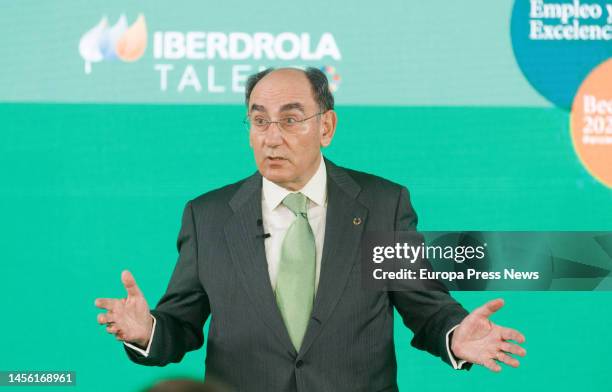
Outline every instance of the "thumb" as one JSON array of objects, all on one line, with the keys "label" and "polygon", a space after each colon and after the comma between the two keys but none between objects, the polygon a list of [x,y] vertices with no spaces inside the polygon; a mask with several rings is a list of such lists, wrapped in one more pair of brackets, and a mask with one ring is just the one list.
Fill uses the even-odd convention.
[{"label": "thumb", "polygon": [[142,293],[137,285],[133,276],[128,270],[124,270],[121,275],[121,279],[124,286],[128,294],[128,297],[132,296],[133,297],[142,296]]},{"label": "thumb", "polygon": [[504,304],[504,300],[500,298],[489,301],[480,307],[474,310],[473,314],[483,317],[488,318],[494,313],[500,309]]}]

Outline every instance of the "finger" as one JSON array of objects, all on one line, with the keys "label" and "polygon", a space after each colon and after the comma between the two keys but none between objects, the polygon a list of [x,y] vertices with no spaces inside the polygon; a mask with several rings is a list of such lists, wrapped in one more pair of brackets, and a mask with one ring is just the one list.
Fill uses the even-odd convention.
[{"label": "finger", "polygon": [[526,355],[526,350],[523,348],[517,345],[506,342],[504,342],[500,344],[500,350],[516,355],[523,357]]},{"label": "finger", "polygon": [[501,366],[498,365],[494,360],[489,358],[484,361],[483,361],[482,365],[494,372],[500,372],[501,370]]},{"label": "finger", "polygon": [[113,315],[112,315],[108,313],[102,313],[97,315],[97,320],[99,324],[107,324],[115,321]]},{"label": "finger", "polygon": [[137,285],[133,276],[128,270],[124,270],[122,273],[121,278],[123,284],[128,294],[128,296],[142,296],[142,294],[138,286]]},{"label": "finger", "polygon": [[513,340],[519,343],[524,343],[525,339],[524,335],[519,332],[518,331],[511,328],[503,328],[501,334],[502,338],[505,340]]},{"label": "finger", "polygon": [[95,306],[102,309],[106,309],[110,311],[114,310],[117,306],[119,304],[120,300],[109,298],[99,298],[95,300]]},{"label": "finger", "polygon": [[504,300],[500,298],[493,300],[486,303],[480,307],[474,310],[473,313],[487,318],[500,309],[504,304]]},{"label": "finger", "polygon": [[516,359],[500,351],[497,355],[497,360],[508,365],[513,367],[516,368],[519,366],[519,361]]},{"label": "finger", "polygon": [[112,323],[107,325],[106,330],[108,333],[115,334],[119,332],[119,330],[116,324]]}]

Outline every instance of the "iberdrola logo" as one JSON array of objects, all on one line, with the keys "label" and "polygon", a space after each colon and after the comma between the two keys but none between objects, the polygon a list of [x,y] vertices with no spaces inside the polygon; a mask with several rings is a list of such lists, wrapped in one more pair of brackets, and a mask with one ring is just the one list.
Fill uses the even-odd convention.
[{"label": "iberdrola logo", "polygon": [[81,57],[85,60],[84,69],[86,74],[92,73],[92,63],[96,63],[105,60],[110,61],[119,59],[125,62],[133,62],[139,59],[144,53],[147,43],[147,29],[144,14],[139,14],[136,20],[132,25],[128,27],[126,15],[122,14],[114,25],[109,26],[107,17],[104,15],[97,25],[85,33],[81,38],[79,44],[79,50]]}]

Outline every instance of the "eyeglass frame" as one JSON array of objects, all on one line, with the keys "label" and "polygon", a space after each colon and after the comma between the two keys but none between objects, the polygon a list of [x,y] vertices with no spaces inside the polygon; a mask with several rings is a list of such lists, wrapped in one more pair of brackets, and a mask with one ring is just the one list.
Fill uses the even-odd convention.
[{"label": "eyeglass frame", "polygon": [[[293,134],[298,133],[293,131],[288,131],[282,127],[282,120],[273,121],[269,120],[265,120],[266,122],[265,129],[264,127],[261,131],[257,130],[255,131],[262,134],[266,132],[272,124],[277,124],[280,131],[286,133]],[[303,124],[307,121],[313,118],[325,114],[330,110],[325,111],[319,112],[300,120],[294,120],[298,123]],[[251,127],[250,118],[248,114],[244,120],[243,119],[243,124],[246,126],[248,131],[251,131]]]}]

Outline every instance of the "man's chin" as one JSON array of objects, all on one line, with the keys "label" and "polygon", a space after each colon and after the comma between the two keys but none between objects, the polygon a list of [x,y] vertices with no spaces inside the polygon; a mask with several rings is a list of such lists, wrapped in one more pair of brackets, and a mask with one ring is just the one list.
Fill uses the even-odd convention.
[{"label": "man's chin", "polygon": [[277,170],[267,170],[262,173],[261,174],[267,179],[275,183],[283,183],[289,180],[289,176],[284,173],[282,173]]},{"label": "man's chin", "polygon": [[277,184],[281,184],[286,182],[290,180],[291,178],[289,171],[287,168],[276,165],[265,165],[260,172],[266,179]]}]

